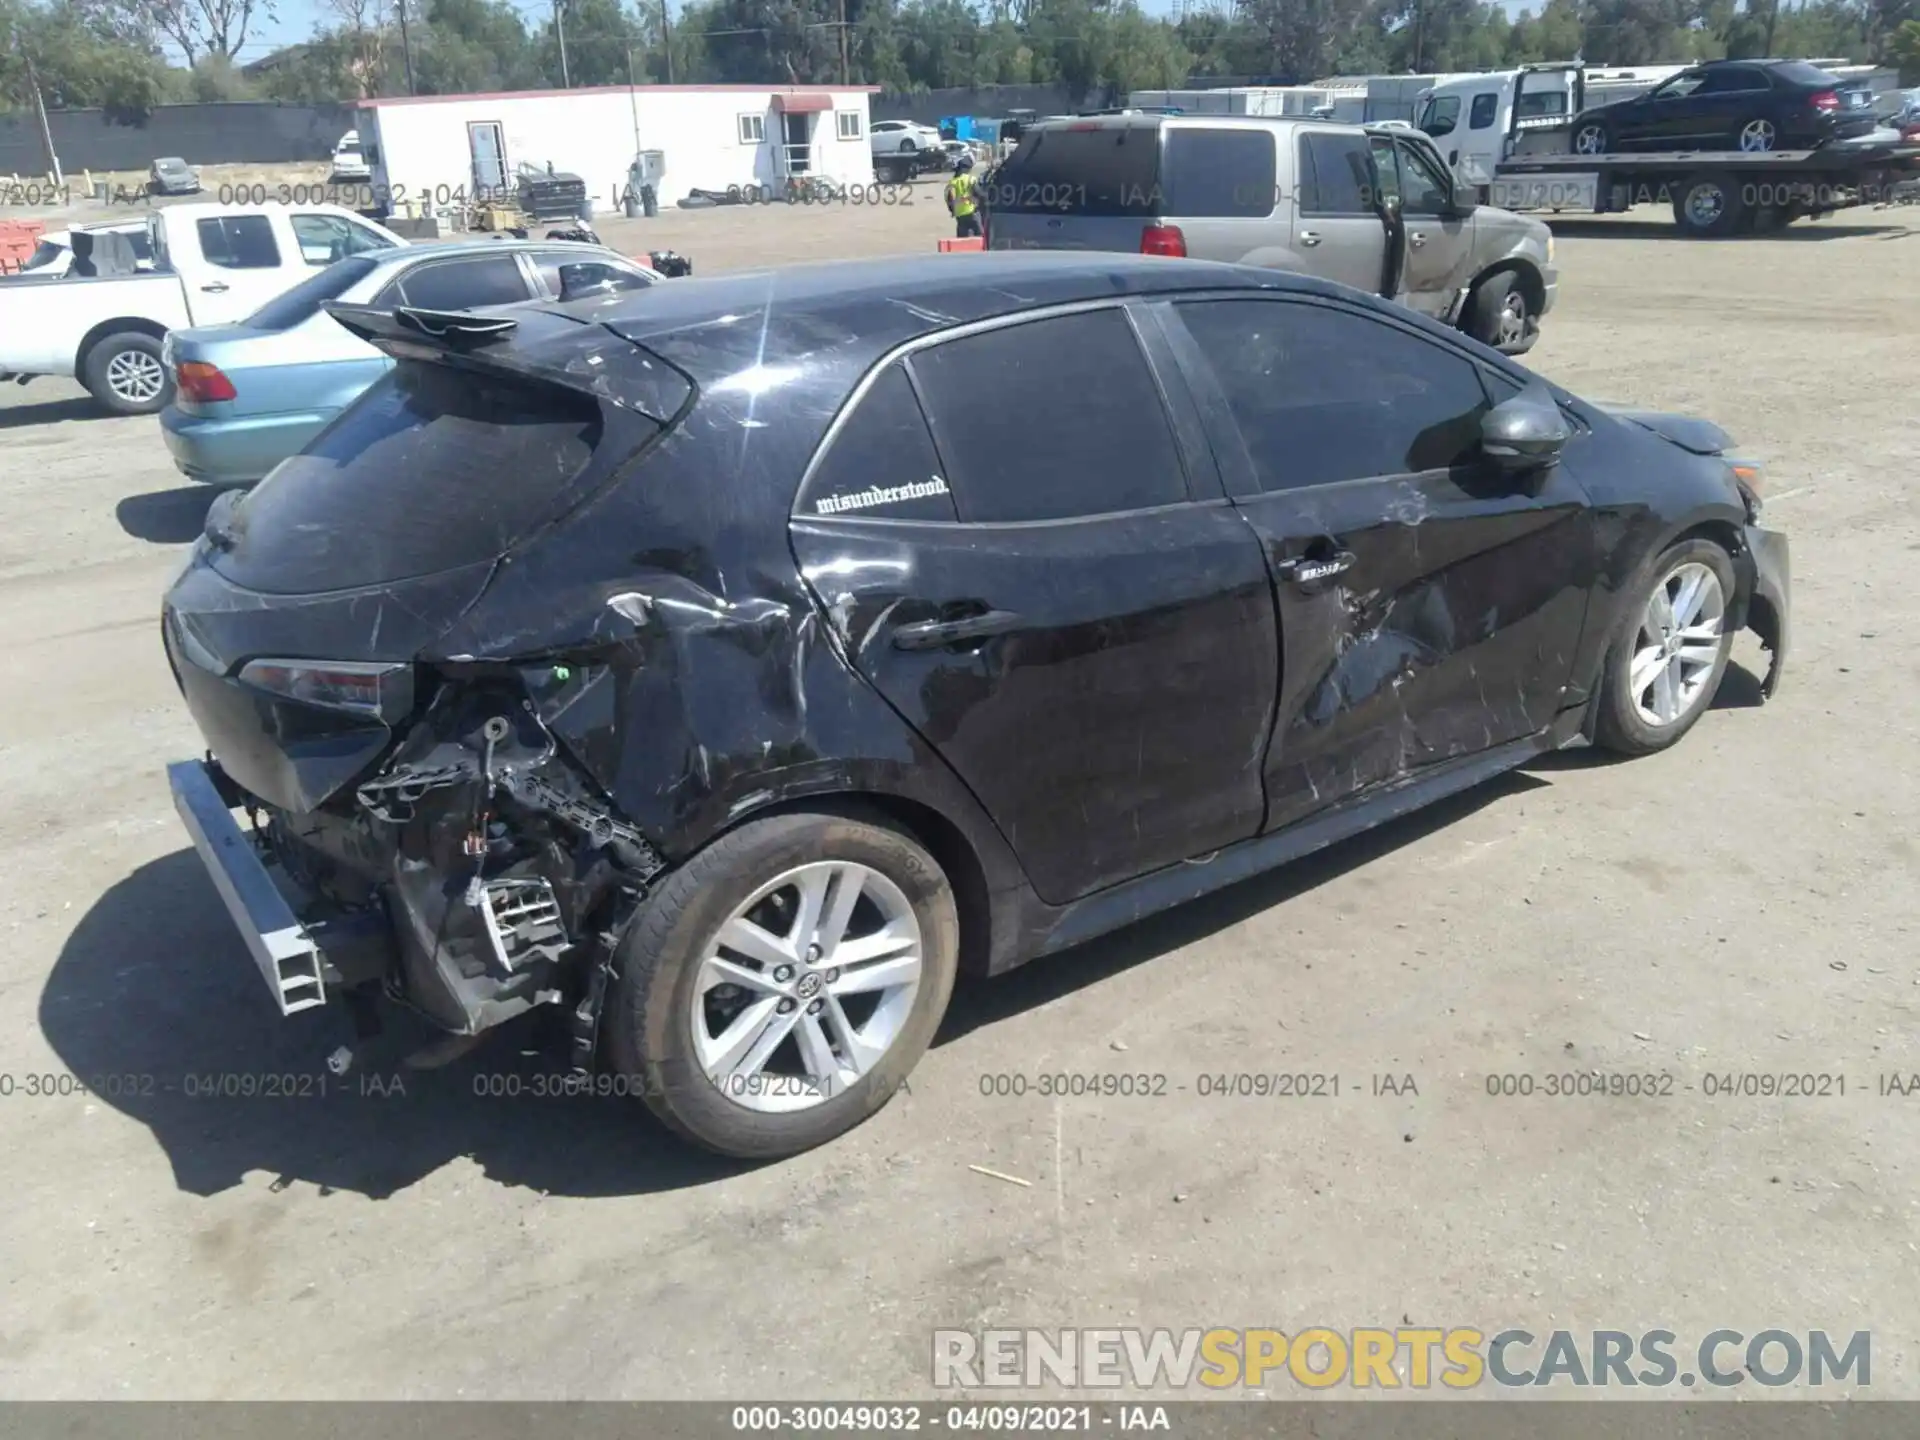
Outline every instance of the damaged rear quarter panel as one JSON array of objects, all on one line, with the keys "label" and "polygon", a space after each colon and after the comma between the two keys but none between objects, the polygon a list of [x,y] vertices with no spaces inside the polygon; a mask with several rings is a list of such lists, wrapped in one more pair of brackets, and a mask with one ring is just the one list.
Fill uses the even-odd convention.
[{"label": "damaged rear quarter panel", "polygon": [[[546,720],[562,747],[671,860],[680,861],[725,830],[772,806],[808,796],[869,793],[898,797],[932,809],[959,828],[979,858],[989,890],[1020,884],[1019,867],[975,802],[934,754],[839,657],[796,570],[785,531],[797,480],[854,378],[832,364],[761,370],[756,383],[707,386],[682,422],[569,521],[502,562],[483,598],[423,658],[443,662],[546,659],[595,669],[591,682]],[[812,423],[768,422],[767,408],[802,407]]]}]

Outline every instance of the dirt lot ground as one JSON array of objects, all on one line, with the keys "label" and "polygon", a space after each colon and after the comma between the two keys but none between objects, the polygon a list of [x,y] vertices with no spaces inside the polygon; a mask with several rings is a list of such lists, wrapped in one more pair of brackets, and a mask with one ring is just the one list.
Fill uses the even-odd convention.
[{"label": "dirt lot ground", "polygon": [[[1718,707],[1675,753],[1622,765],[1569,753],[1323,856],[962,995],[908,1094],[851,1137],[790,1163],[747,1170],[688,1153],[629,1104],[476,1096],[476,1078],[546,1071],[518,1032],[394,1095],[195,1099],[193,1077],[322,1073],[329,1021],[278,1021],[169,807],[162,765],[198,749],[157,640],[158,599],[209,501],[172,471],[151,419],[97,419],[75,387],[41,381],[0,398],[0,662],[11,701],[0,751],[6,947],[0,953],[0,1394],[12,1397],[873,1397],[927,1394],[932,1326],[1398,1326],[1673,1329],[1687,1346],[1713,1328],[1874,1331],[1871,1395],[1920,1396],[1915,1285],[1920,1101],[1879,1095],[1880,1076],[1917,1071],[1920,766],[1920,530],[1913,507],[1920,239],[1912,211],[1844,217],[1761,241],[1689,245],[1651,222],[1568,225],[1559,243],[1563,298],[1531,363],[1583,394],[1711,415],[1771,466],[1773,520],[1794,536],[1796,649],[1777,700],[1757,705],[1758,646],[1744,638]],[[703,271],[932,246],[945,218],[930,186],[911,208],[683,213],[605,228],[623,249],[679,248]],[[1672,1073],[1667,1099],[1491,1098],[1486,1077],[1594,1070]],[[982,1093],[1050,1073],[1168,1075],[1162,1098],[1053,1100]],[[1197,1099],[1198,1076],[1226,1072],[1334,1072],[1337,1100]],[[1710,1098],[1707,1077],[1750,1071],[1844,1075],[1844,1099]],[[1413,1077],[1418,1094],[1373,1096],[1373,1076]]]}]

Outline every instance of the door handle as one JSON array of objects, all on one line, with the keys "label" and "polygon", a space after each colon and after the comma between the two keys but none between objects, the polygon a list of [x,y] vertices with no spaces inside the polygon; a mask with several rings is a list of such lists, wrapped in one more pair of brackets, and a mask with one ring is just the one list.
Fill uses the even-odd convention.
[{"label": "door handle", "polygon": [[1426,238],[1422,232],[1410,232],[1408,237],[1410,246],[1417,248],[1424,246],[1426,242]]},{"label": "door handle", "polygon": [[230,288],[225,282],[216,282],[199,287],[205,293],[213,293],[217,294],[226,293]]},{"label": "door handle", "polygon": [[1308,231],[1301,231],[1298,238],[1301,244],[1308,247],[1320,245],[1322,237],[1318,232]]},{"label": "door handle", "polygon": [[891,641],[895,648],[910,651],[921,651],[965,643],[1003,633],[1017,627],[1021,622],[1019,615],[1011,611],[988,610],[981,613],[945,621],[925,621],[903,625],[894,630]]},{"label": "door handle", "polygon": [[1303,584],[1331,577],[1347,570],[1356,562],[1353,552],[1342,550],[1331,554],[1298,557],[1278,562],[1275,569],[1280,578]]}]

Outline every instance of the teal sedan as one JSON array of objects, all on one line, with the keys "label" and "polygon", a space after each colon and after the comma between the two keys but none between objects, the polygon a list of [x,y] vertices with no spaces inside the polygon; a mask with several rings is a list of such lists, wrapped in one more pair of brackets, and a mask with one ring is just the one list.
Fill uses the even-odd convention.
[{"label": "teal sedan", "polygon": [[495,240],[418,245],[351,256],[330,265],[237,324],[171,331],[163,341],[163,361],[176,381],[176,399],[160,415],[163,436],[177,467],[190,479],[220,486],[250,486],[305,444],[387,371],[393,361],[337,324],[321,307],[328,301],[441,310],[481,310],[541,301],[570,301],[648,286],[661,278],[654,270],[600,246],[567,241]]}]

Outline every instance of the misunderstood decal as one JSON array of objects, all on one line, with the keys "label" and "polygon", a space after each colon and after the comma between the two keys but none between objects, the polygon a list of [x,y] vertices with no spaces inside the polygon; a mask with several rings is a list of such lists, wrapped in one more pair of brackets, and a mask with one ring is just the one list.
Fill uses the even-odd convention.
[{"label": "misunderstood decal", "polygon": [[893,487],[872,487],[850,494],[820,498],[816,504],[816,513],[833,514],[866,509],[881,505],[931,496],[945,496],[950,492],[943,478],[936,475],[926,482],[915,482]]}]

